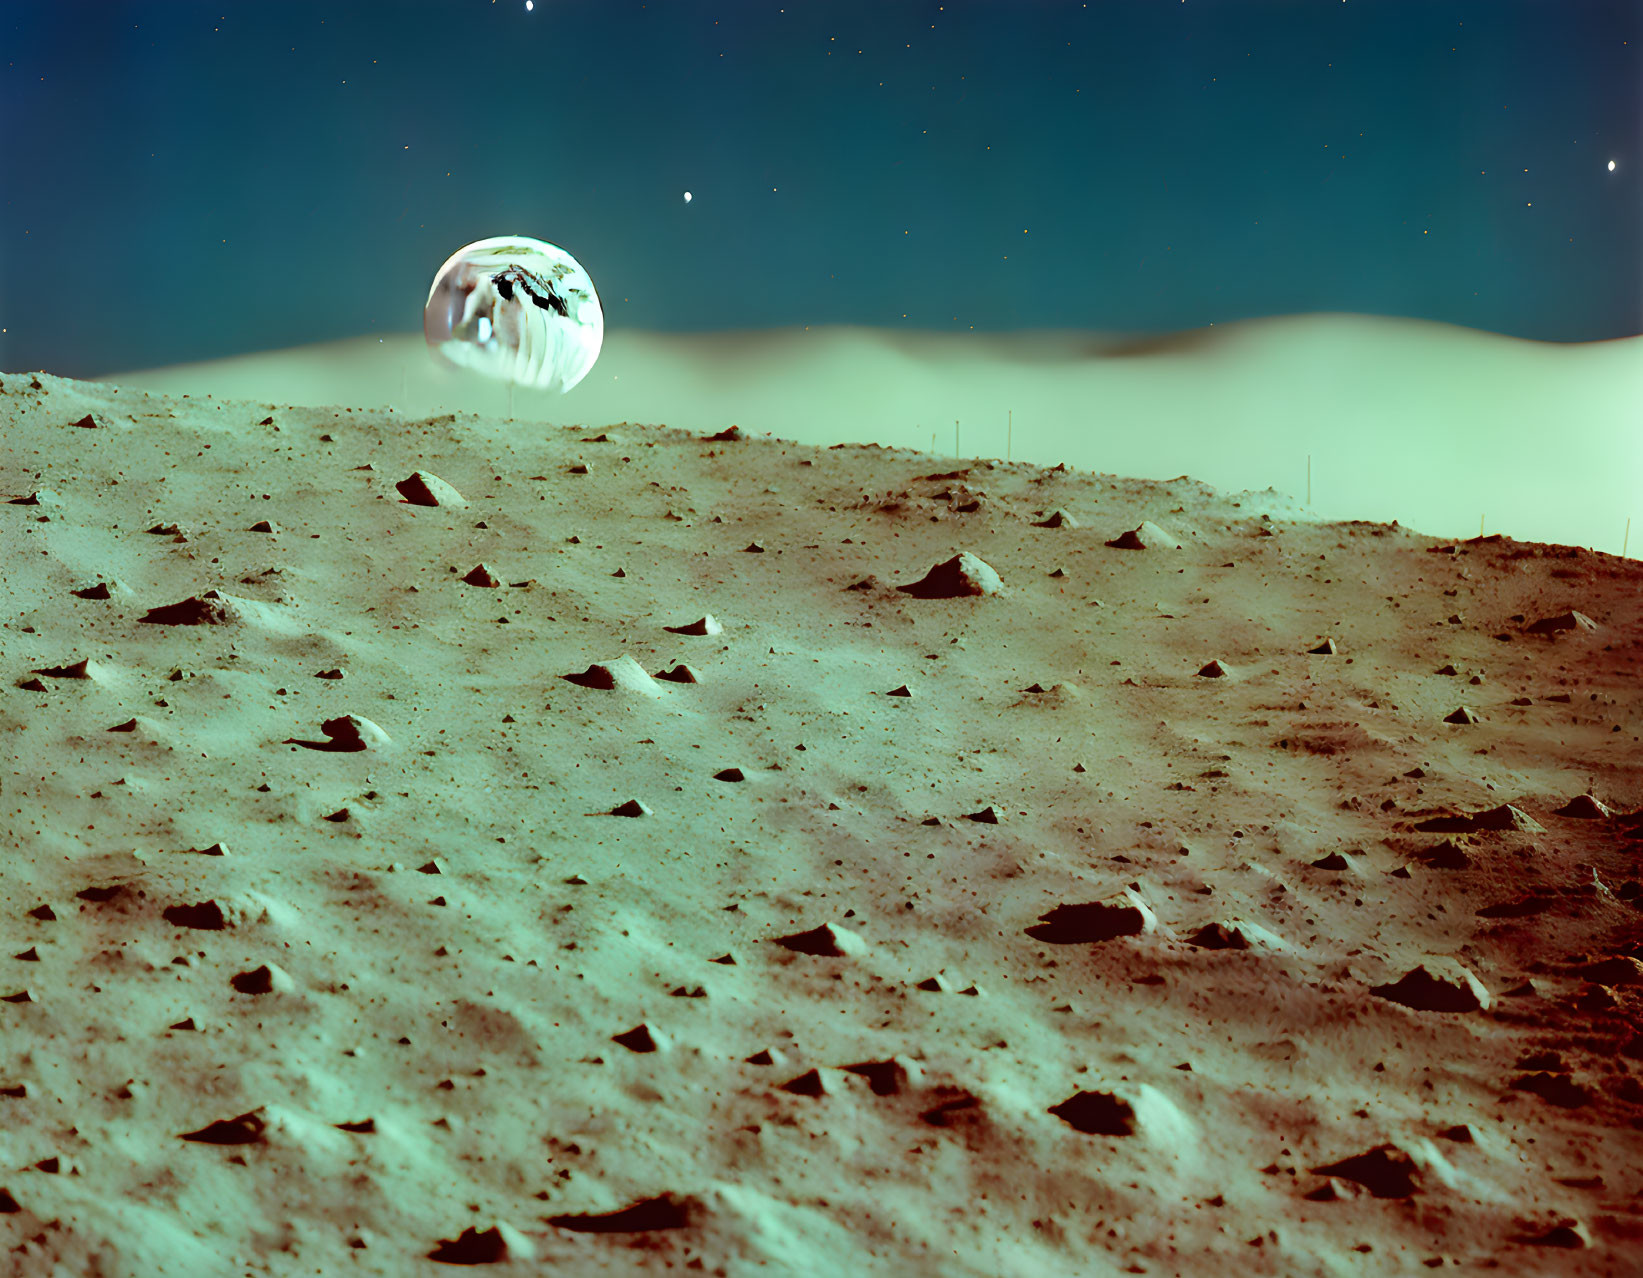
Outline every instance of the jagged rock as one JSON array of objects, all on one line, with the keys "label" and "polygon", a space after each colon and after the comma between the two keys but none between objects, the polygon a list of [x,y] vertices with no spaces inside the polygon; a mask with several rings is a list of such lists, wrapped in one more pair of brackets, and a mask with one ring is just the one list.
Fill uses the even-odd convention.
[{"label": "jagged rock", "polygon": [[1041,915],[1041,922],[1026,929],[1028,935],[1051,944],[1074,944],[1102,942],[1119,937],[1139,935],[1156,931],[1156,916],[1140,898],[1127,891],[1111,902],[1060,905]]},{"label": "jagged rock", "polygon": [[1229,929],[1218,922],[1212,922],[1200,928],[1188,939],[1188,943],[1196,947],[1216,950],[1237,949],[1241,950],[1249,948],[1249,943],[1242,931],[1235,927]]},{"label": "jagged rock", "polygon": [[1586,965],[1580,969],[1580,974],[1586,979],[1607,986],[1621,987],[1643,984],[1643,961],[1627,955],[1614,955]]},{"label": "jagged rock", "polygon": [[1451,839],[1422,850],[1415,854],[1419,861],[1430,868],[1446,870],[1460,870],[1470,868],[1473,863],[1465,848],[1460,844]]},{"label": "jagged rock", "polygon": [[427,472],[418,470],[396,484],[396,489],[408,504],[433,507],[461,507],[467,504],[453,487],[438,477]]},{"label": "jagged rock", "polygon": [[61,507],[63,503],[60,495],[54,489],[44,488],[31,491],[27,496],[10,499],[8,504],[31,506],[46,506]]},{"label": "jagged rock", "polygon": [[362,716],[349,714],[325,720],[321,723],[321,730],[330,740],[325,742],[288,738],[283,743],[297,745],[316,750],[339,752],[357,752],[369,750],[381,750],[391,745],[391,738],[374,722]]},{"label": "jagged rock", "polygon": [[812,1069],[780,1085],[780,1089],[793,1094],[816,1098],[827,1094],[828,1090],[825,1081],[818,1070]]},{"label": "jagged rock", "polygon": [[1582,1108],[1590,1104],[1593,1098],[1590,1090],[1575,1082],[1568,1072],[1537,1071],[1522,1075],[1510,1084],[1514,1090],[1526,1091],[1539,1096],[1551,1104],[1568,1109]]},{"label": "jagged rock", "polygon": [[1611,819],[1615,814],[1613,810],[1590,794],[1583,794],[1574,797],[1561,808],[1556,810],[1555,815],[1580,819]]},{"label": "jagged rock", "polygon": [[1162,549],[1180,549],[1180,543],[1158,526],[1150,521],[1143,521],[1137,528],[1125,532],[1106,543],[1107,547],[1139,550]]},{"label": "jagged rock", "polygon": [[1312,1174],[1328,1176],[1363,1184],[1377,1198],[1407,1198],[1421,1191],[1421,1176],[1413,1160],[1407,1152],[1391,1144],[1383,1144],[1364,1153],[1312,1169]]},{"label": "jagged rock", "polygon": [[896,586],[898,591],[923,599],[950,598],[998,594],[1002,589],[1002,582],[995,570],[979,558],[966,550],[934,566],[917,582]]},{"label": "jagged rock", "polygon": [[455,1240],[440,1240],[428,1254],[428,1259],[445,1264],[474,1265],[535,1258],[534,1248],[523,1234],[505,1223],[500,1222],[491,1228],[481,1231],[471,1227],[464,1229]]},{"label": "jagged rock", "polygon": [[698,1224],[704,1214],[703,1204],[697,1198],[665,1193],[612,1212],[593,1214],[564,1214],[548,1217],[548,1224],[575,1231],[601,1233],[632,1232],[686,1228]]},{"label": "jagged rock", "polygon": [[274,965],[264,964],[254,969],[237,974],[230,981],[231,986],[240,993],[251,995],[263,995],[279,991],[288,991],[293,988],[293,981],[283,970]]},{"label": "jagged rock", "polygon": [[1584,1225],[1577,1221],[1567,1221],[1538,1232],[1531,1230],[1518,1235],[1512,1240],[1524,1245],[1568,1249],[1583,1249],[1591,1245],[1590,1236]]},{"label": "jagged rock", "polygon": [[612,1040],[636,1053],[648,1053],[660,1051],[666,1046],[666,1037],[648,1025],[642,1023],[629,1030],[612,1036]]},{"label": "jagged rock", "polygon": [[[38,668],[33,673],[59,679],[95,679],[100,673],[100,668],[88,659],[81,660],[62,666]],[[37,690],[44,691],[45,687],[41,685]]]},{"label": "jagged rock", "polygon": [[1432,818],[1418,823],[1415,828],[1424,832],[1464,833],[1480,830],[1514,830],[1527,833],[1544,833],[1544,827],[1517,808],[1507,803],[1476,814],[1458,814]]},{"label": "jagged rock", "polygon": [[1110,1093],[1091,1091],[1080,1091],[1048,1111],[1079,1131],[1089,1134],[1115,1136],[1130,1136],[1136,1129],[1136,1116],[1133,1106],[1127,1101]]},{"label": "jagged rock", "polygon": [[224,930],[227,925],[227,918],[220,904],[213,898],[194,904],[180,904],[166,907],[163,913],[164,919],[175,926],[199,930]]},{"label": "jagged rock", "polygon": [[1372,987],[1371,994],[1418,1010],[1445,1012],[1468,1012],[1487,1009],[1491,1004],[1490,994],[1470,971],[1456,962],[1454,976],[1448,979],[1435,976],[1424,966],[1418,966],[1394,983]]},{"label": "jagged rock", "polygon": [[1560,632],[1575,630],[1594,632],[1599,628],[1593,620],[1580,612],[1572,610],[1552,617],[1542,618],[1525,627],[1525,633],[1553,635]]},{"label": "jagged rock", "polygon": [[189,1141],[225,1145],[259,1144],[265,1142],[266,1121],[263,1108],[259,1107],[231,1119],[215,1121],[196,1131],[182,1134],[179,1138]]},{"label": "jagged rock", "polygon": [[899,1094],[907,1090],[911,1081],[919,1073],[916,1067],[898,1056],[883,1060],[860,1062],[842,1067],[848,1072],[866,1078],[873,1093],[882,1096]]},{"label": "jagged rock", "polygon": [[238,600],[213,589],[173,604],[150,609],[139,621],[150,624],[173,625],[218,625],[231,624],[244,620],[245,613]]},{"label": "jagged rock", "polygon": [[661,692],[654,680],[631,655],[625,654],[611,662],[590,664],[584,671],[566,674],[561,678],[580,686],[604,691],[621,690],[648,696],[659,696]]},{"label": "jagged rock", "polygon": [[791,951],[820,956],[844,956],[864,953],[866,948],[865,942],[858,934],[838,924],[826,923],[808,931],[775,938],[776,943]]},{"label": "jagged rock", "polygon": [[663,628],[669,632],[684,635],[705,636],[719,635],[723,633],[722,624],[710,613],[695,621],[682,626],[667,626]]}]

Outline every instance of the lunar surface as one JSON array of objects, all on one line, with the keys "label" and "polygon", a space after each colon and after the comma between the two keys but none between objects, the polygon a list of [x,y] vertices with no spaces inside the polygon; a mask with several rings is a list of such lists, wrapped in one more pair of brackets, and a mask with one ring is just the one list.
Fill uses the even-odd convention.
[{"label": "lunar surface", "polygon": [[798,445],[726,419],[710,430],[609,420],[523,429],[493,417],[199,398],[13,372],[0,375],[0,849],[0,1269],[23,1275],[558,1273],[973,1275],[1635,1274],[1643,1249],[1642,566],[1580,548],[1314,518],[1284,495],[900,448]]}]

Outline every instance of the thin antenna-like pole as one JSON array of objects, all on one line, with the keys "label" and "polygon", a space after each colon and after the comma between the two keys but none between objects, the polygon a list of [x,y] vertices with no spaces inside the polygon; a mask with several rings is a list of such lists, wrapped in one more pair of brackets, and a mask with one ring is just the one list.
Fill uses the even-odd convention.
[{"label": "thin antenna-like pole", "polygon": [[1626,553],[1629,542],[1629,531],[1631,520],[1628,516],[1626,524],[1625,535],[1623,539],[1623,544],[1621,556],[1626,558]]},{"label": "thin antenna-like pole", "polygon": [[955,418],[955,458],[960,456],[960,449],[959,420]]},{"label": "thin antenna-like pole", "polygon": [[1480,530],[1478,535],[1480,539],[1483,537],[1484,531],[1484,515],[1480,514]]},{"label": "thin antenna-like pole", "polygon": [[1009,416],[1007,424],[1007,443],[1006,458],[1007,462],[1010,461],[1013,441],[1013,410],[1009,410]]}]

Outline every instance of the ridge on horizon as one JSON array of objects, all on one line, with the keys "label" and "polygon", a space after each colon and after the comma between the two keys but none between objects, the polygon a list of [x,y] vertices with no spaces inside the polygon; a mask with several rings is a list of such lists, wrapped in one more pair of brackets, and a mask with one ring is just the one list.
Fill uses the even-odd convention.
[{"label": "ridge on horizon", "polygon": [[[951,342],[982,343],[1019,352],[1037,342],[1048,345],[1048,355],[1116,359],[1190,353],[1244,338],[1278,336],[1302,329],[1355,326],[1388,334],[1400,331],[1440,331],[1456,338],[1491,339],[1503,343],[1558,350],[1612,347],[1643,340],[1643,334],[1574,342],[1522,337],[1431,318],[1359,312],[1319,311],[1247,317],[1191,329],[1125,332],[1112,330],[1058,327],[959,331],[841,323],[702,330],[676,330],[610,325],[605,338],[631,338],[657,343],[719,345],[734,342],[748,349],[806,336],[839,338],[868,337],[894,349]],[[272,347],[205,359],[99,373],[82,380],[111,381],[175,370],[221,366],[241,360],[335,349],[353,345],[422,340],[419,331],[367,333],[286,347]]]}]

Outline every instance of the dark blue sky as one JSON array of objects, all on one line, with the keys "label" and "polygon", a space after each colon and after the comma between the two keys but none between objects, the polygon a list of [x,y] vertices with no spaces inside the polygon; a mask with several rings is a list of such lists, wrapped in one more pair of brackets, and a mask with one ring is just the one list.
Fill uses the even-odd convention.
[{"label": "dark blue sky", "polygon": [[415,332],[433,271],[465,241],[518,232],[561,243],[590,269],[612,326],[691,331],[841,323],[947,331],[1070,328],[1156,333],[1269,314],[1338,310],[1421,317],[1549,341],[1593,340],[1643,332],[1643,6],[1633,0],[1088,0],[647,0],[449,0],[421,2],[2,0],[0,33],[0,367],[83,375],[375,333]]}]

